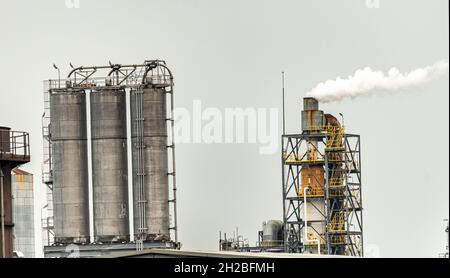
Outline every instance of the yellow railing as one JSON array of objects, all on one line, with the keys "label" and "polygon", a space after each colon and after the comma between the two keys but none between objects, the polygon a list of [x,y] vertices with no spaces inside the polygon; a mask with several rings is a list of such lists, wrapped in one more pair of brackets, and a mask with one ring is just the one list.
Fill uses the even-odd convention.
[{"label": "yellow railing", "polygon": [[343,142],[344,134],[344,127],[332,126],[326,126],[325,130],[328,134],[328,136],[326,144],[326,149],[332,149],[330,150],[337,149],[342,149],[344,146],[344,140]]},{"label": "yellow railing", "polygon": [[325,242],[323,238],[324,236],[324,234],[320,234],[307,233],[308,242],[307,240],[306,242],[305,240],[304,245],[311,246],[317,246],[317,242],[314,242],[314,240],[319,240],[321,245],[325,244]]},{"label": "yellow railing", "polygon": [[[323,197],[324,195],[324,188],[322,187],[315,187],[313,188],[309,187],[306,192],[306,197]],[[299,189],[297,193],[298,195],[303,197],[304,196],[303,187]]]},{"label": "yellow railing", "polygon": [[342,189],[330,189],[330,197],[343,197],[344,195],[344,190]]},{"label": "yellow railing", "polygon": [[347,236],[343,235],[332,235],[331,234],[330,239],[331,244],[337,245],[338,244],[345,244],[345,237]]},{"label": "yellow railing", "polygon": [[344,178],[342,177],[338,177],[340,178],[330,178],[329,180],[329,184],[330,188],[339,188],[344,187]]},{"label": "yellow railing", "polygon": [[340,212],[336,212],[328,226],[330,232],[345,232],[345,212],[343,211],[338,211]]},{"label": "yellow railing", "polygon": [[319,159],[307,159],[307,157],[305,156],[301,156],[296,154],[292,154],[286,155],[288,154],[283,154],[283,158],[286,163],[315,163],[324,162],[324,160],[323,158]]}]

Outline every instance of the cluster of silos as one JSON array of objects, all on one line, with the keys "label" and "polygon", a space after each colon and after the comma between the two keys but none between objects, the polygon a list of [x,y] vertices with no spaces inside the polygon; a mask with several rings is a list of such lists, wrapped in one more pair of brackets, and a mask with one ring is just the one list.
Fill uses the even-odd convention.
[{"label": "cluster of silos", "polygon": [[[134,226],[134,233],[145,240],[169,239],[168,175],[166,112],[166,93],[164,88],[156,88],[151,83],[131,89],[130,106],[130,123],[127,123],[127,115],[126,88],[117,86],[91,87],[88,92],[83,89],[69,88],[51,90],[50,97],[53,192],[55,243],[89,243],[89,178],[92,182],[93,208],[93,225],[94,241],[108,243],[130,241],[128,189],[128,180],[132,179],[133,188]],[[132,149],[131,156],[133,178],[128,176],[128,163],[129,155],[126,147],[130,139]],[[88,120],[87,105],[88,100],[90,108],[90,139],[87,135]],[[127,135],[127,125],[131,124],[131,139]],[[92,175],[89,175],[88,160],[90,158]],[[88,155],[88,146],[91,142],[91,156]]]}]

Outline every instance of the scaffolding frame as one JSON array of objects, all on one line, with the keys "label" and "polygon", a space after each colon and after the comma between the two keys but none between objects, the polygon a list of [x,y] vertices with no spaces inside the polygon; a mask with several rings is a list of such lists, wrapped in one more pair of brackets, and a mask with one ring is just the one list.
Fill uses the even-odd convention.
[{"label": "scaffolding frame", "polygon": [[[282,188],[284,235],[284,252],[291,252],[302,253],[312,248],[317,247],[305,241],[304,236],[305,221],[301,212],[305,204],[302,195],[301,173],[302,169],[314,166],[324,167],[325,172],[324,176],[325,180],[323,191],[307,191],[307,200],[318,199],[324,202],[324,212],[312,203],[309,209],[313,209],[322,216],[320,220],[308,220],[308,226],[320,240],[322,253],[331,254],[341,254],[363,257],[363,214],[361,187],[361,152],[360,135],[346,134],[341,130],[333,130],[328,127],[320,127],[310,132],[305,132],[301,134],[294,134],[282,135]],[[317,156],[312,159],[307,155],[309,142],[318,142],[314,146]],[[313,227],[312,223],[321,223],[325,228],[325,233],[320,233]]]}]

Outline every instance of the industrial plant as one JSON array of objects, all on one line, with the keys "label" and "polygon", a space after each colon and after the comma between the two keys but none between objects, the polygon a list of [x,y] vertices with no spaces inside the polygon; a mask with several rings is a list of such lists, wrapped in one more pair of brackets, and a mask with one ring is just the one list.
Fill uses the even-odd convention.
[{"label": "industrial plant", "polygon": [[[115,64],[73,67],[66,78],[44,80],[44,113],[42,117],[43,152],[42,181],[47,191],[47,202],[42,213],[42,232],[44,244],[44,256],[48,258],[73,257],[224,257],[296,257],[360,257],[364,257],[362,184],[361,169],[361,136],[346,132],[343,113],[339,118],[320,109],[318,98],[308,96],[303,98],[303,108],[298,125],[300,132],[291,134],[285,133],[283,117],[283,131],[281,135],[281,188],[282,218],[263,221],[255,247],[235,229],[232,236],[219,232],[219,252],[180,251],[181,244],[178,239],[174,125],[174,75],[164,60],[148,60],[141,64]],[[30,161],[29,134],[0,126],[1,257],[34,257],[34,232],[33,175],[17,167]],[[448,258],[448,243],[445,251],[439,256]],[[446,230],[448,240],[448,222]]]},{"label": "industrial plant", "polygon": [[247,241],[235,231],[232,237],[220,234],[219,242],[220,250],[256,252],[276,252],[339,255],[363,257],[363,225],[361,183],[361,162],[360,135],[346,133],[344,125],[334,116],[319,109],[319,103],[315,98],[305,97],[303,101],[303,110],[301,114],[301,124],[302,134],[282,134],[282,152],[281,156],[282,172],[283,220],[270,220],[263,223],[262,228],[258,233],[258,241],[256,246],[250,246]]},{"label": "industrial plant", "polygon": [[361,162],[360,139],[359,135],[345,133],[345,126],[337,118],[320,110],[318,100],[307,97],[303,99],[302,124],[302,134],[283,134],[282,163],[283,197],[284,249],[288,252],[294,252],[359,256],[363,256],[363,225],[361,183]]},{"label": "industrial plant", "polygon": [[[47,187],[48,202],[42,223],[45,242],[44,252],[46,257],[66,257],[75,252],[82,257],[117,254],[121,252],[149,249],[179,249],[177,227],[174,129],[173,112],[173,75],[166,63],[160,60],[149,60],[141,64],[90,66],[73,67],[67,77],[44,81],[44,112],[42,126],[44,143],[43,182]],[[345,133],[343,122],[319,109],[319,103],[315,98],[307,97],[303,99],[301,134],[282,134],[282,185],[283,219],[264,222],[259,236],[258,246],[252,248],[240,238],[237,230],[234,239],[219,238],[220,251],[230,250],[363,256],[363,239],[360,154],[360,136]]]},{"label": "industrial plant", "polygon": [[74,67],[65,79],[44,81],[45,112],[42,120],[44,144],[43,183],[47,185],[51,204],[47,204],[49,212],[43,222],[48,244],[44,249],[45,257],[64,257],[71,254],[66,250],[75,250],[83,258],[130,250],[141,250],[149,248],[179,248],[177,232],[175,161],[175,147],[173,137],[173,75],[164,61],[152,60],[139,64],[111,64],[104,66],[88,66]]}]

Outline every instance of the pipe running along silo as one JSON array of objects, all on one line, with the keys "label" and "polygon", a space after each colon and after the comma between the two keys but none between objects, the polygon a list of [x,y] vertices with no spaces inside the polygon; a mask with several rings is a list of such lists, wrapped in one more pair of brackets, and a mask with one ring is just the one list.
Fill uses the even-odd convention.
[{"label": "pipe running along silo", "polygon": [[128,203],[127,152],[126,104],[125,89],[116,87],[104,87],[93,90],[90,95],[92,157],[92,173],[94,232],[94,237],[96,242],[120,242],[129,240]]},{"label": "pipe running along silo", "polygon": [[145,84],[140,88],[132,90],[130,99],[132,128],[131,126],[133,157],[133,191],[134,213],[134,230],[137,238],[145,241],[152,240],[170,240],[169,223],[169,202],[168,169],[167,135],[166,102],[166,91],[163,84],[154,84],[151,78],[147,78]]},{"label": "pipe running along silo", "polygon": [[53,198],[55,243],[87,243],[89,238],[89,211],[88,188],[87,137],[86,110],[86,96],[83,90],[67,89],[63,90],[54,90],[50,92],[51,134],[51,145],[53,172]]}]

